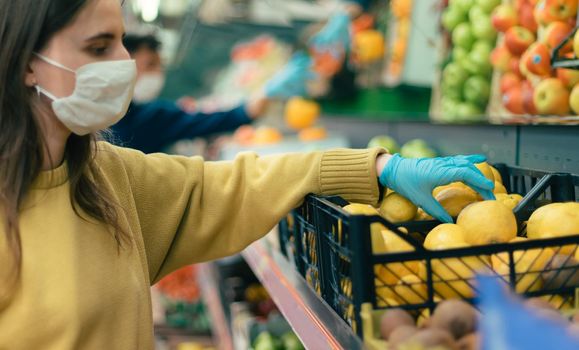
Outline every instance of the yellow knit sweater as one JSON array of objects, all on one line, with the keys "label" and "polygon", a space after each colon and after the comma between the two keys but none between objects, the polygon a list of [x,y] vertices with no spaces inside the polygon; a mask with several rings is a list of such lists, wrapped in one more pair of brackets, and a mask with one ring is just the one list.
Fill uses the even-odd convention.
[{"label": "yellow knit sweater", "polygon": [[[102,223],[85,221],[74,214],[70,201],[66,165],[41,174],[26,199],[20,214],[23,259],[20,285],[0,313],[0,349],[100,349],[153,349],[153,334],[149,287],[166,274],[184,265],[218,258],[237,253],[269,231],[290,210],[299,205],[306,194],[313,193],[328,195],[339,194],[350,200],[375,204],[379,196],[375,160],[381,150],[338,150],[321,153],[296,154],[261,158],[253,154],[242,154],[233,162],[205,162],[201,159],[160,155],[150,155],[101,143],[96,159],[104,180],[102,184],[122,206],[121,222],[132,237],[131,247],[118,252],[115,240]],[[0,258],[7,255],[2,220],[0,216]],[[0,264],[0,277],[5,272],[6,264]]]}]

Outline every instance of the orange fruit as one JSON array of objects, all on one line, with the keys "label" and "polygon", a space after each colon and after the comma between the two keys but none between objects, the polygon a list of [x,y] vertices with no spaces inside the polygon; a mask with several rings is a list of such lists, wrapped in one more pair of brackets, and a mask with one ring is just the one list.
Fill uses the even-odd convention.
[{"label": "orange fruit", "polygon": [[253,139],[253,143],[257,145],[265,145],[278,143],[284,138],[280,131],[275,128],[269,127],[259,127],[255,132]]},{"label": "orange fruit", "polygon": [[365,30],[354,35],[354,51],[358,60],[362,63],[369,63],[381,60],[384,56],[385,52],[385,39],[382,33],[376,30]]},{"label": "orange fruit", "polygon": [[393,0],[390,2],[391,10],[393,15],[399,18],[408,18],[411,16],[412,10],[412,1],[408,0]]},{"label": "orange fruit", "polygon": [[315,141],[322,140],[327,138],[327,132],[325,128],[321,127],[312,127],[301,130],[298,134],[298,137],[301,141],[306,142],[310,142]]},{"label": "orange fruit", "polygon": [[298,97],[294,97],[287,102],[285,110],[285,119],[286,123],[290,128],[298,130],[308,128],[314,125],[320,114],[320,107],[318,103]]}]

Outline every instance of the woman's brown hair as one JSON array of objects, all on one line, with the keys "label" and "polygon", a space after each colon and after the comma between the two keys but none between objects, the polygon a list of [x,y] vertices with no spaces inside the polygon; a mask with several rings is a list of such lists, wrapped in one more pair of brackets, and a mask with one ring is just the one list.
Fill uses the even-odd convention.
[{"label": "woman's brown hair", "polygon": [[[70,24],[87,3],[95,0],[0,0],[0,201],[0,223],[4,221],[0,231],[4,231],[5,237],[0,237],[0,242],[5,241],[9,251],[0,251],[0,256],[10,254],[11,267],[0,283],[0,307],[12,293],[20,277],[22,254],[22,249],[18,221],[20,207],[32,184],[41,171],[45,144],[36,111],[38,107],[34,101],[36,92],[25,85],[25,77],[33,52],[41,51],[53,35]],[[119,224],[117,207],[109,194],[102,190],[97,184],[99,176],[94,161],[97,135],[78,136],[73,134],[68,139],[65,152],[65,161],[68,167],[71,203],[77,215],[84,218],[93,218],[106,224],[113,229],[114,237],[120,247],[127,237]]]}]

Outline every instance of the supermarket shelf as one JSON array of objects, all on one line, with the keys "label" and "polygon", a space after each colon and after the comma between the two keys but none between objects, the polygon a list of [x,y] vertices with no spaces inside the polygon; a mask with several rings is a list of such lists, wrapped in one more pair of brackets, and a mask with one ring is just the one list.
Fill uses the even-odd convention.
[{"label": "supermarket shelf", "polygon": [[228,350],[234,350],[231,333],[224,311],[217,282],[217,272],[214,266],[210,263],[199,264],[199,275],[198,279],[202,294],[203,299],[206,304],[211,317],[211,323],[213,331],[213,337],[217,349]]},{"label": "supermarket shelf", "polygon": [[266,287],[277,306],[307,349],[342,349],[355,350],[364,348],[362,342],[345,322],[321,299],[308,287],[305,280],[300,276],[292,265],[276,250],[269,248],[266,238],[254,243],[241,253],[262,284]]}]

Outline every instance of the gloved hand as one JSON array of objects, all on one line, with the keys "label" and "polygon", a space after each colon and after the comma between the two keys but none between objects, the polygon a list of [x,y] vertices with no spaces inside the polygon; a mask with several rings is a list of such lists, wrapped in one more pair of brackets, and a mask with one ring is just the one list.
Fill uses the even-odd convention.
[{"label": "gloved hand", "polygon": [[330,18],[328,22],[318,33],[314,35],[310,41],[310,45],[316,50],[322,52],[329,51],[334,57],[338,58],[350,48],[351,42],[350,28],[351,22],[349,15],[344,12],[339,12]]},{"label": "gloved hand", "polygon": [[275,75],[272,79],[268,81],[265,87],[265,96],[269,98],[274,98],[287,99],[296,96],[303,96],[307,95],[306,83],[310,80],[316,79],[317,75],[311,70],[312,62],[309,56],[302,52],[297,52],[292,57],[285,67]]},{"label": "gloved hand", "polygon": [[443,222],[452,223],[452,218],[432,195],[433,188],[459,181],[464,183],[481,194],[485,200],[495,199],[493,192],[494,183],[484,177],[473,164],[483,162],[487,159],[481,155],[459,156],[440,158],[428,158],[408,159],[395,154],[390,159],[382,171],[379,178],[381,185],[391,189],[405,197],[437,219]]}]

